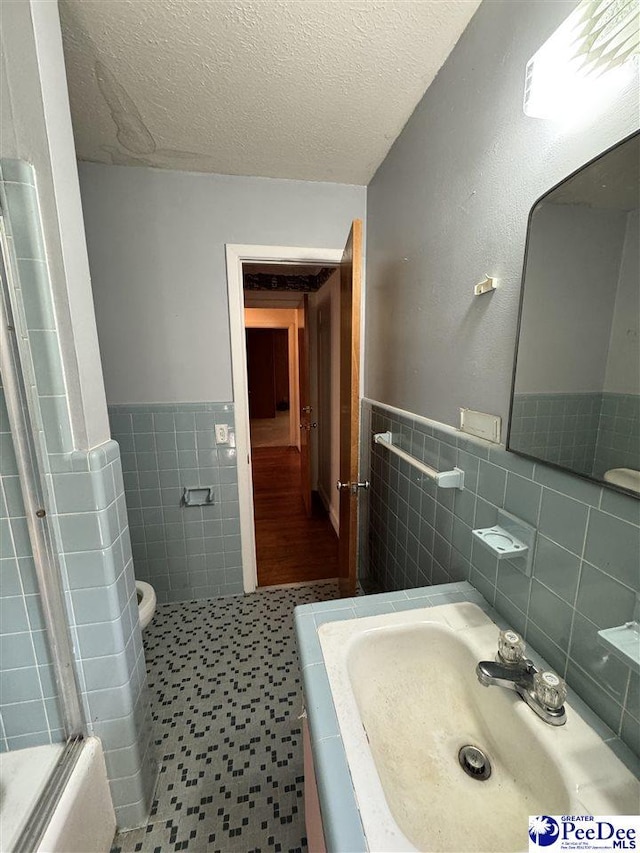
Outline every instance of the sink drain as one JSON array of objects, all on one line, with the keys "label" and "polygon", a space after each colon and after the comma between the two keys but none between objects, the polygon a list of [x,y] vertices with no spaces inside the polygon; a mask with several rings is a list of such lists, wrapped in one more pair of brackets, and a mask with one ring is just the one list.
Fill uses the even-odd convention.
[{"label": "sink drain", "polygon": [[489,758],[482,750],[475,746],[471,745],[465,745],[460,750],[458,754],[458,759],[461,766],[468,775],[473,778],[482,781],[488,779],[491,774],[491,764]]}]

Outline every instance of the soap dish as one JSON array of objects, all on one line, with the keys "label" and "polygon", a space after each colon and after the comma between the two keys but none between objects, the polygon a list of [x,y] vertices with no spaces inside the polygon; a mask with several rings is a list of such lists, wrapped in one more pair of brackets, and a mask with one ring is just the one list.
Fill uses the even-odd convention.
[{"label": "soap dish", "polygon": [[629,621],[625,625],[604,629],[597,632],[602,643],[618,658],[635,672],[640,674],[640,623],[636,621]]},{"label": "soap dish", "polygon": [[479,540],[500,559],[524,556],[528,550],[528,546],[500,526],[496,525],[488,528],[472,530],[473,535]]},{"label": "soap dish", "polygon": [[491,527],[473,530],[473,536],[495,555],[500,560],[509,559],[513,562],[513,566],[528,576],[531,576],[536,530],[531,525],[499,508],[498,512],[497,523]]}]

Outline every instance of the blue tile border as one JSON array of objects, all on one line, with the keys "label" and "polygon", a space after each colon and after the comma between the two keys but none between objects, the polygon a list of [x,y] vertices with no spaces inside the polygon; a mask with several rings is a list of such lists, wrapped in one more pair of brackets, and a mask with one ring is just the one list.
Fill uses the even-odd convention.
[{"label": "blue tile border", "polygon": [[[365,851],[369,849],[362,824],[324,663],[318,633],[318,625],[347,618],[364,618],[393,611],[400,612],[418,607],[429,607],[466,601],[478,604],[501,629],[510,625],[480,594],[470,583],[464,581],[409,590],[411,597],[403,592],[382,593],[361,598],[337,600],[295,607],[294,618],[314,765],[327,851],[333,853]],[[604,722],[570,688],[568,697],[572,707],[632,772],[640,776],[640,761]],[[532,648],[528,653],[538,667],[549,668],[547,661]]]}]

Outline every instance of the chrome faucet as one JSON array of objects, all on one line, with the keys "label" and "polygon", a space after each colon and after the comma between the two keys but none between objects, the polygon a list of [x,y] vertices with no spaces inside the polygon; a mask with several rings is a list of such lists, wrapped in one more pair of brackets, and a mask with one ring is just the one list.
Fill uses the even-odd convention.
[{"label": "chrome faucet", "polygon": [[484,686],[498,686],[515,690],[531,709],[547,723],[556,726],[563,725],[566,721],[566,713],[564,703],[567,693],[565,682],[552,671],[539,671],[530,659],[525,657],[525,643],[515,631],[500,631],[497,655],[495,660],[480,661],[475,669],[479,682]]}]

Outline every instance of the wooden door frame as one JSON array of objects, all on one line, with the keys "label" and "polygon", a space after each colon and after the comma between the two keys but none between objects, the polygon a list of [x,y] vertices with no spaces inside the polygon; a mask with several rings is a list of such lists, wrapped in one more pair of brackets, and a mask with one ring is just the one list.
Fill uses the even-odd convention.
[{"label": "wooden door frame", "polygon": [[233,244],[226,244],[226,261],[231,351],[232,383],[234,405],[241,543],[244,593],[251,593],[257,588],[257,568],[256,555],[248,398],[242,265],[246,263],[304,263],[337,265],[341,262],[344,247],[332,249]]}]

